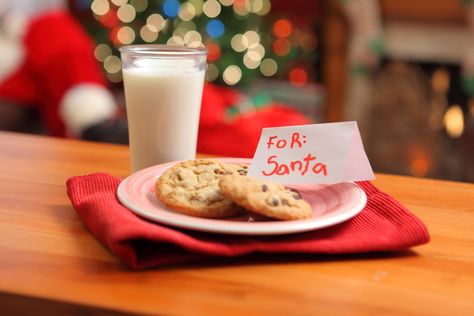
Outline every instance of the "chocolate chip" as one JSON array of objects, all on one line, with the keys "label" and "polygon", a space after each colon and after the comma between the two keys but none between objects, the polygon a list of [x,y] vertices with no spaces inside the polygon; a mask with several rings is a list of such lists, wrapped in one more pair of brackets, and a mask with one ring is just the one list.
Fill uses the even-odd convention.
[{"label": "chocolate chip", "polygon": [[268,200],[267,198],[267,202],[266,200],[267,204],[268,204],[272,206],[278,206],[279,204],[279,203],[278,199],[274,198],[269,198]]},{"label": "chocolate chip", "polygon": [[268,190],[268,186],[264,184],[263,184],[261,188],[261,189],[263,192],[267,192]]},{"label": "chocolate chip", "polygon": [[293,196],[295,200],[299,200],[303,198],[302,197],[299,193],[295,193],[294,195],[293,193]]},{"label": "chocolate chip", "polygon": [[289,203],[287,199],[282,199],[282,205],[287,206],[289,206]]},{"label": "chocolate chip", "polygon": [[241,169],[238,170],[239,175],[246,175],[247,174],[247,170]]}]

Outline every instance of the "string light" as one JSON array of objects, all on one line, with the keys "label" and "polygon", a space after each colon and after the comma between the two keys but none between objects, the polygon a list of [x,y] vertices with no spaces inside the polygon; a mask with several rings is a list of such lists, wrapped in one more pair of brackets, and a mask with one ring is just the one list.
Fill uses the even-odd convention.
[{"label": "string light", "polygon": [[257,52],[252,51],[248,51],[244,56],[243,58],[243,62],[246,67],[250,69],[254,69],[259,67],[261,62],[261,59]]},{"label": "string light", "polygon": [[155,27],[153,31],[149,26],[150,25],[144,25],[140,30],[140,35],[142,39],[146,42],[150,43],[156,41],[156,40],[158,37],[158,33]]},{"label": "string light", "polygon": [[120,72],[121,70],[121,61],[118,56],[113,55],[109,55],[104,61],[104,62],[103,66],[107,73],[111,73],[111,74]]},{"label": "string light", "polygon": [[122,6],[126,4],[127,2],[127,0],[111,0],[111,2],[117,6]]},{"label": "string light", "polygon": [[182,4],[179,10],[178,16],[184,21],[188,21],[192,20],[195,16],[196,14],[196,10],[193,4],[189,2],[187,2]]},{"label": "string light", "polygon": [[207,23],[206,30],[209,36],[213,38],[217,38],[221,37],[224,33],[225,31],[225,27],[223,23],[223,22],[218,19],[212,19]]},{"label": "string light", "polygon": [[453,138],[459,138],[462,134],[464,130],[464,122],[462,109],[459,105],[455,104],[450,107],[445,113],[443,121],[448,135]]},{"label": "string light", "polygon": [[219,0],[220,3],[224,6],[231,6],[234,2],[234,0]]},{"label": "string light", "polygon": [[192,30],[190,31],[189,31],[185,34],[184,39],[185,45],[189,46],[190,47],[199,47],[202,43],[202,38],[199,32]]},{"label": "string light", "polygon": [[168,45],[184,45],[185,43],[183,38],[175,35],[175,36],[170,37],[167,42]]},{"label": "string light", "polygon": [[237,52],[243,52],[248,46],[248,39],[242,34],[237,34],[233,36],[231,40],[231,47]]},{"label": "string light", "polygon": [[275,54],[281,57],[288,55],[290,52],[292,47],[291,43],[288,39],[284,38],[286,39],[279,38],[273,43],[272,47]]},{"label": "string light", "polygon": [[265,16],[266,15],[270,12],[271,9],[271,5],[270,0],[263,0],[261,9],[257,12],[256,13],[261,16]]},{"label": "string light", "polygon": [[148,0],[130,0],[130,4],[135,8],[136,12],[144,12],[148,7]]},{"label": "string light", "polygon": [[112,50],[110,46],[102,43],[102,44],[97,45],[94,51],[94,55],[97,60],[101,62],[103,62],[106,58],[112,54]]},{"label": "string light", "polygon": [[91,9],[93,13],[100,16],[103,15],[107,14],[107,13],[110,9],[110,5],[108,1],[106,0],[94,0],[91,5]]},{"label": "string light", "polygon": [[292,32],[293,28],[293,27],[290,21],[286,19],[281,19],[277,21],[276,21],[273,26],[273,32],[277,38],[286,38],[290,36]]},{"label": "string light", "polygon": [[234,85],[238,83],[241,79],[242,75],[242,71],[241,70],[238,66],[234,65],[230,65],[224,70],[223,75],[223,79],[226,84],[230,85]]},{"label": "string light", "polygon": [[124,4],[118,9],[117,14],[118,17],[122,22],[127,23],[131,22],[135,19],[136,15],[136,12],[134,7],[129,4]]},{"label": "string light", "polygon": [[178,0],[165,0],[163,3],[163,12],[167,17],[174,18],[178,15],[179,7],[180,9],[180,4]]},{"label": "string light", "polygon": [[211,18],[215,18],[216,17],[220,14],[221,10],[221,6],[219,2],[216,0],[208,0],[204,3],[203,7],[203,11],[205,15]]},{"label": "string light", "polygon": [[244,16],[248,14],[249,12],[249,11],[246,6],[246,0],[235,0],[233,4],[233,9],[236,15],[240,16]]},{"label": "string light", "polygon": [[307,72],[303,69],[298,67],[291,70],[289,76],[289,80],[292,85],[298,87],[303,86],[307,81],[308,77]]},{"label": "string light", "polygon": [[189,0],[188,2],[194,6],[195,10],[195,14],[196,16],[200,16],[203,12],[203,6],[204,2],[201,0]]},{"label": "string light", "polygon": [[277,73],[278,66],[275,60],[270,58],[263,59],[260,65],[260,69],[261,73],[265,76],[272,76]]},{"label": "string light", "polygon": [[256,13],[262,10],[263,8],[263,0],[249,0],[245,2],[246,9],[250,12],[252,13]]},{"label": "string light", "polygon": [[117,35],[117,39],[120,43],[125,44],[131,44],[135,39],[135,32],[131,27],[127,26],[122,26],[118,31]]},{"label": "string light", "polygon": [[207,81],[213,81],[217,79],[219,75],[219,69],[215,64],[209,63],[207,65],[206,75],[205,76]]},{"label": "string light", "polygon": [[149,16],[146,21],[147,25],[152,31],[157,32],[161,31],[165,26],[166,23],[164,17],[159,14],[156,13]]}]

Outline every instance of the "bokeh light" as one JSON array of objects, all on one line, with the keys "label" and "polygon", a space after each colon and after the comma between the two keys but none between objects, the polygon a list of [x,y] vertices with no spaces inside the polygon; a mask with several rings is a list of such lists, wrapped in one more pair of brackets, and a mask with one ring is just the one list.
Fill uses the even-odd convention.
[{"label": "bokeh light", "polygon": [[192,20],[195,16],[196,14],[196,10],[193,4],[189,2],[187,2],[182,4],[179,10],[178,16],[184,21],[188,21]]},{"label": "bokeh light", "polygon": [[242,34],[237,34],[233,36],[231,40],[231,47],[237,52],[243,52],[248,46],[248,39]]},{"label": "bokeh light", "polygon": [[203,12],[203,4],[204,4],[203,0],[189,0],[188,2],[192,4],[194,6],[195,10],[195,14],[196,16],[200,16]]},{"label": "bokeh light", "polygon": [[220,14],[221,10],[221,6],[219,2],[216,0],[208,0],[204,3],[203,7],[203,11],[205,15],[211,18],[215,18],[216,17]]},{"label": "bokeh light", "polygon": [[91,5],[91,9],[93,13],[100,16],[103,15],[107,14],[107,13],[110,9],[110,5],[108,1],[106,0],[94,0]]},{"label": "bokeh light", "polygon": [[222,21],[218,19],[212,19],[207,23],[206,30],[210,37],[214,38],[218,38],[222,36],[223,35],[225,31],[225,27]]},{"label": "bokeh light", "polygon": [[223,75],[223,79],[226,84],[230,85],[234,85],[238,83],[241,80],[242,76],[242,72],[240,68],[238,66],[234,65],[230,65],[224,70]]},{"label": "bokeh light", "polygon": [[252,51],[248,51],[244,56],[243,58],[243,62],[246,67],[250,69],[254,69],[259,67],[261,62],[261,59],[257,52]]},{"label": "bokeh light", "polygon": [[106,58],[112,54],[112,50],[110,46],[106,44],[102,43],[97,45],[94,51],[94,55],[97,60],[101,62],[103,62]]},{"label": "bokeh light", "polygon": [[107,73],[111,73],[112,74],[117,73],[121,71],[121,62],[120,58],[114,55],[109,55],[104,61],[104,62],[103,66]]},{"label": "bokeh light", "polygon": [[122,26],[118,31],[117,35],[117,39],[120,43],[125,44],[132,44],[136,37],[134,29],[128,26]]},{"label": "bokeh light", "polygon": [[144,12],[148,7],[148,0],[130,0],[130,4],[134,7],[137,12]]},{"label": "bokeh light", "polygon": [[221,49],[219,45],[213,42],[208,42],[206,45],[207,51],[208,49],[208,53],[207,57],[209,62],[213,62],[217,61],[220,58],[221,54]]},{"label": "bokeh light", "polygon": [[192,31],[188,31],[184,36],[184,40],[185,44],[186,45],[190,47],[198,47],[202,45],[202,38],[200,33],[194,30],[190,30]]},{"label": "bokeh light", "polygon": [[180,4],[178,0],[165,0],[163,3],[163,12],[167,17],[174,18],[178,15]]},{"label": "bokeh light", "polygon": [[292,85],[298,87],[305,85],[308,79],[308,75],[306,71],[303,68],[297,67],[293,69],[292,69],[289,74],[289,80]]},{"label": "bokeh light", "polygon": [[131,22],[135,19],[136,15],[136,13],[135,9],[132,5],[128,4],[125,4],[119,8],[117,12],[117,15],[120,20],[125,23],[127,23]]},{"label": "bokeh light", "polygon": [[293,30],[293,27],[290,21],[286,19],[280,19],[274,23],[273,28],[273,32],[276,37],[281,38],[286,38],[290,36]]},{"label": "bokeh light", "polygon": [[147,25],[152,31],[157,32],[161,31],[165,26],[166,22],[164,18],[159,14],[156,13],[151,15],[147,18]]},{"label": "bokeh light", "polygon": [[459,105],[456,104],[449,107],[444,116],[443,122],[447,133],[450,137],[455,138],[459,138],[462,134],[464,130],[464,121],[462,109]]},{"label": "bokeh light", "polygon": [[275,60],[270,58],[263,59],[260,65],[260,69],[261,73],[265,76],[272,76],[277,73],[278,67],[278,66]]},{"label": "bokeh light", "polygon": [[111,0],[112,3],[117,6],[122,6],[126,4],[127,2],[127,0]]},{"label": "bokeh light", "polygon": [[233,4],[233,9],[236,15],[240,16],[244,16],[250,13],[246,6],[246,1],[249,1],[247,0],[235,0]]},{"label": "bokeh light", "polygon": [[234,0],[219,0],[220,3],[224,6],[231,6],[234,2]]},{"label": "bokeh light", "polygon": [[156,41],[156,40],[158,37],[158,32],[154,30],[156,30],[156,28],[152,29],[148,26],[150,25],[144,25],[140,30],[140,35],[142,39],[146,42],[150,43]]},{"label": "bokeh light", "polygon": [[184,45],[185,43],[183,38],[179,36],[175,35],[171,37],[170,37],[167,42],[168,45]]},{"label": "bokeh light", "polygon": [[219,69],[215,64],[209,63],[207,64],[207,68],[205,76],[207,81],[213,81],[217,79],[219,75]]},{"label": "bokeh light", "polygon": [[290,52],[292,47],[291,42],[287,39],[286,38],[284,39],[280,38],[276,40],[275,41],[272,46],[273,50],[275,53],[277,55],[281,57],[288,55]]}]

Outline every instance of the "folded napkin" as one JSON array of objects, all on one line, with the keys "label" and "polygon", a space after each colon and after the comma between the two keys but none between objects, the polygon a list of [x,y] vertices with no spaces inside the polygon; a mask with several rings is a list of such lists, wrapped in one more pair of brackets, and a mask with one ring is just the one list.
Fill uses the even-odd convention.
[{"label": "folded napkin", "polygon": [[258,252],[263,253],[307,253],[342,254],[400,250],[429,242],[429,234],[424,224],[393,198],[379,190],[369,182],[359,182],[359,186],[365,191],[368,199],[366,207],[355,217],[345,222],[327,228],[296,234],[273,236],[242,236],[205,233],[170,227],[150,222],[137,216],[119,202],[116,196],[116,191],[121,179],[107,174],[99,173],[90,175],[73,177],[67,181],[67,193],[76,212],[94,236],[104,245],[130,267],[134,269],[141,269],[157,266],[184,262],[219,256],[232,257]]}]

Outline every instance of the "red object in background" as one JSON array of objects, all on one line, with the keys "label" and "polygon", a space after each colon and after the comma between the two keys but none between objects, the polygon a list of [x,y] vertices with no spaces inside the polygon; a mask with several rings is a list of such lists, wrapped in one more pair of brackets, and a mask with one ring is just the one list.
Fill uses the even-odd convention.
[{"label": "red object in background", "polygon": [[38,106],[48,131],[51,135],[64,137],[66,133],[64,123],[60,117],[60,103],[64,95],[70,88],[79,84],[88,83],[97,84],[105,87],[107,84],[100,67],[94,57],[94,45],[92,40],[68,11],[60,10],[41,15],[29,22],[23,42],[26,55],[22,65],[4,81],[0,83],[0,97],[10,100],[21,105]]},{"label": "red object in background", "polygon": [[293,108],[280,104],[272,103],[262,108],[256,108],[255,111],[247,115],[240,115],[229,121],[226,121],[226,112],[229,106],[239,103],[243,97],[240,93],[233,89],[207,84],[204,88],[199,130],[198,139],[198,152],[208,154],[213,154],[231,157],[237,157],[252,158],[255,152],[263,128],[268,127],[272,127],[298,125],[311,124],[311,120],[307,118]]}]

